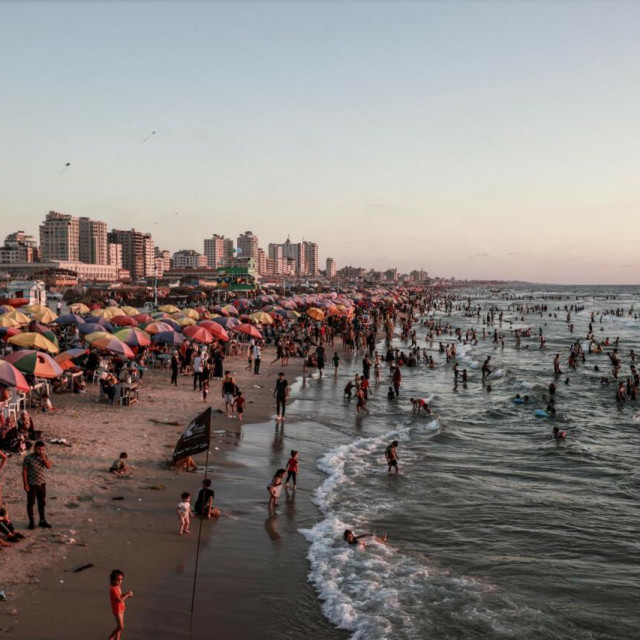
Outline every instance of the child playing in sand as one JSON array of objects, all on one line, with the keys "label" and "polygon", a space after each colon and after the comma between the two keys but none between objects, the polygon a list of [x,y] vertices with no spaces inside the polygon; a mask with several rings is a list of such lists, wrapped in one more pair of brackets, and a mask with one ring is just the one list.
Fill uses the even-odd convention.
[{"label": "child playing in sand", "polygon": [[189,528],[191,512],[191,495],[187,492],[181,493],[181,502],[177,506],[177,512],[179,516],[180,526],[179,535],[190,532]]},{"label": "child playing in sand", "polygon": [[124,628],[124,614],[126,606],[124,601],[133,596],[133,591],[128,591],[123,594],[121,590],[121,586],[124,578],[123,572],[116,569],[111,572],[110,577],[110,600],[113,614],[117,624],[116,628],[109,637],[109,640],[120,640],[122,632]]},{"label": "child playing in sand", "polygon": [[129,469],[127,466],[126,461],[129,455],[125,452],[121,452],[118,458],[113,463],[110,468],[110,472],[119,475],[124,475],[128,473]]},{"label": "child playing in sand", "polygon": [[286,467],[287,475],[285,485],[286,489],[289,485],[289,480],[292,479],[293,481],[293,487],[295,491],[297,484],[298,462],[298,450],[291,450],[291,456],[287,463]]},{"label": "child playing in sand", "polygon": [[44,393],[41,400],[41,410],[45,413],[55,411],[48,394]]},{"label": "child playing in sand", "polygon": [[243,419],[243,415],[246,401],[240,390],[238,390],[237,395],[234,400],[233,407],[238,414],[238,418],[241,422]]}]

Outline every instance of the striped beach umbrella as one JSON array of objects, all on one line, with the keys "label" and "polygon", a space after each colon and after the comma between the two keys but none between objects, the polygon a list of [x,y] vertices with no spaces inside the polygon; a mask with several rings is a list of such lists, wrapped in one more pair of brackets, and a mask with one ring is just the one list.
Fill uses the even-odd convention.
[{"label": "striped beach umbrella", "polygon": [[121,355],[127,358],[133,358],[134,354],[129,346],[114,336],[109,334],[108,336],[103,337],[99,337],[91,341],[92,348],[93,347]]},{"label": "striped beach umbrella", "polygon": [[110,323],[103,324],[91,323],[87,322],[87,323],[77,326],[81,335],[87,335],[96,332],[104,332],[109,333],[113,328]]},{"label": "striped beach umbrella", "polygon": [[224,317],[214,318],[212,322],[219,324],[228,330],[237,325],[241,323],[236,318]]},{"label": "striped beach umbrella", "polygon": [[147,314],[141,313],[139,314],[133,316],[133,317],[137,322],[141,323],[145,323],[147,324],[153,322],[153,318],[149,315]]},{"label": "striped beach umbrella", "polygon": [[184,329],[184,335],[195,341],[205,344],[208,344],[214,341],[213,335],[204,327],[202,326],[189,326]]},{"label": "striped beach umbrella", "polygon": [[36,332],[26,332],[13,336],[8,339],[8,342],[17,346],[28,348],[42,349],[51,353],[59,353],[59,347],[46,337],[40,333]]},{"label": "striped beach umbrella", "polygon": [[27,392],[29,389],[29,385],[20,371],[11,363],[5,360],[0,360],[0,384],[5,386],[16,387],[17,391]]},{"label": "striped beach umbrella", "polygon": [[148,346],[151,342],[151,336],[146,332],[136,327],[127,327],[114,332],[113,336],[130,346]]},{"label": "striped beach umbrella", "polygon": [[211,320],[204,320],[206,321],[201,321],[198,325],[206,328],[213,336],[215,338],[219,340],[228,341],[229,337],[227,332],[224,327],[220,324]]},{"label": "striped beach umbrella", "polygon": [[140,312],[137,308],[130,306],[125,305],[121,307],[122,311],[128,316],[135,316],[139,314]]},{"label": "striped beach umbrella", "polygon": [[7,313],[0,317],[0,327],[8,328],[19,327],[20,323],[16,320],[9,317]]},{"label": "striped beach umbrella", "polygon": [[175,330],[173,326],[164,322],[154,322],[145,326],[144,330],[151,335],[163,332]]},{"label": "striped beach umbrella", "polygon": [[14,309],[13,311],[3,315],[3,318],[8,318],[13,320],[17,322],[18,324],[23,325],[29,324],[31,320],[27,315],[20,311]]},{"label": "striped beach umbrella", "polygon": [[89,349],[78,348],[74,348],[65,351],[55,356],[54,359],[64,371],[75,366],[79,366],[83,364],[89,352]]},{"label": "striped beach umbrella", "polygon": [[105,331],[98,330],[87,335],[84,338],[87,342],[92,343],[96,340],[102,338],[111,338],[113,335]]},{"label": "striped beach umbrella", "polygon": [[49,354],[33,350],[22,350],[6,355],[3,359],[15,366],[20,372],[31,374],[38,378],[45,378],[50,379],[55,378],[61,375],[63,371],[59,365]]},{"label": "striped beach umbrella", "polygon": [[263,324],[273,324],[273,319],[268,313],[261,311],[250,313],[249,318],[254,321]]}]

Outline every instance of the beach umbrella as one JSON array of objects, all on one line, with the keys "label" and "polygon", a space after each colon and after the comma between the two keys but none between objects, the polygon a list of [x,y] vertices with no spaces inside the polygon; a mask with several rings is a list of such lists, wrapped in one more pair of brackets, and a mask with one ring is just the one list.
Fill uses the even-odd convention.
[{"label": "beach umbrella", "polygon": [[59,348],[59,342],[57,337],[54,332],[48,329],[42,325],[36,323],[36,331],[39,333]]},{"label": "beach umbrella", "polygon": [[174,329],[170,324],[163,322],[154,322],[145,326],[144,330],[151,335],[163,332],[170,331]]},{"label": "beach umbrella", "polygon": [[168,313],[164,312],[153,312],[155,313],[151,314],[152,318],[155,319],[165,319],[170,317]]},{"label": "beach umbrella", "polygon": [[196,324],[196,320],[193,319],[188,317],[178,319],[173,321],[180,327],[183,327],[192,326]]},{"label": "beach umbrella", "polygon": [[207,311],[204,307],[200,306],[201,307],[195,307],[195,311],[201,315],[207,313]]},{"label": "beach umbrella", "polygon": [[58,317],[58,315],[48,308],[43,309],[45,310],[40,311],[36,311],[32,312],[35,318],[40,322],[44,324],[49,324],[55,321]]},{"label": "beach umbrella", "polygon": [[15,309],[9,305],[3,305],[5,304],[1,305],[0,306],[0,315],[1,315],[12,312]]},{"label": "beach umbrella", "polygon": [[0,327],[10,328],[19,327],[20,323],[16,320],[8,316],[8,314],[4,314],[3,316],[0,316]]},{"label": "beach umbrella", "polygon": [[109,307],[102,309],[96,309],[91,312],[92,316],[109,320],[117,316],[124,316],[126,315],[124,311],[118,307]]},{"label": "beach umbrella", "polygon": [[123,316],[116,316],[111,319],[111,323],[115,326],[124,326],[135,327],[139,324],[134,318],[130,316],[125,315]]},{"label": "beach umbrella", "polygon": [[175,331],[166,331],[155,334],[151,337],[152,341],[156,343],[178,345],[182,344],[184,341],[184,337],[182,334]]},{"label": "beach umbrella", "polygon": [[32,304],[34,305],[29,305],[24,307],[23,310],[34,314],[40,312],[44,312],[44,311],[49,309],[49,307],[45,305],[39,304]]},{"label": "beach umbrella", "polygon": [[6,340],[11,337],[17,335],[21,333],[21,329],[18,327],[0,327],[0,336]]},{"label": "beach umbrella", "polygon": [[90,342],[93,347],[114,353],[119,354],[127,358],[134,358],[134,353],[128,345],[112,335],[109,334],[104,337],[98,337]]},{"label": "beach umbrella", "polygon": [[91,310],[88,306],[82,303],[74,303],[68,306],[69,308],[73,314],[89,314]]},{"label": "beach umbrella", "polygon": [[223,317],[213,319],[213,322],[219,324],[228,330],[237,325],[241,323],[235,318]]},{"label": "beach umbrella", "polygon": [[23,325],[29,324],[30,318],[25,314],[19,311],[14,309],[13,311],[3,315],[3,318],[8,318],[16,321],[18,324]]},{"label": "beach umbrella", "polygon": [[9,362],[4,360],[0,360],[0,385],[15,387],[18,391],[25,392],[29,391],[29,385],[22,374],[14,365]]},{"label": "beach umbrella", "polygon": [[148,333],[136,327],[127,327],[117,331],[112,335],[130,346],[148,346],[151,342],[151,338]]},{"label": "beach umbrella", "polygon": [[176,320],[172,318],[168,317],[158,321],[162,324],[165,324],[172,328],[172,329],[180,332],[182,331],[182,327],[180,323]]},{"label": "beach umbrella", "polygon": [[4,360],[14,365],[20,372],[31,374],[38,378],[46,378],[51,379],[60,376],[63,372],[60,366],[49,354],[33,350],[24,350],[14,352],[5,356]]},{"label": "beach umbrella", "polygon": [[221,340],[228,341],[229,337],[227,332],[223,326],[211,320],[201,321],[198,325],[204,327],[211,333],[214,338]]},{"label": "beach umbrella", "polygon": [[250,313],[249,318],[254,321],[263,324],[273,324],[273,319],[268,313],[261,311]]},{"label": "beach umbrella", "polygon": [[220,305],[217,305],[213,307],[213,311],[218,314],[222,316],[227,317],[231,314]]},{"label": "beach umbrella", "polygon": [[313,307],[306,311],[306,314],[311,318],[317,321],[321,321],[325,319],[325,315],[323,311],[317,308]]},{"label": "beach umbrella", "polygon": [[83,364],[89,351],[88,349],[78,348],[74,348],[65,351],[55,356],[54,359],[60,366],[64,370]]},{"label": "beach umbrella", "polygon": [[150,315],[142,313],[134,316],[133,317],[137,322],[142,323],[148,323],[146,324],[153,322],[153,318]]},{"label": "beach umbrella", "polygon": [[85,320],[80,316],[76,314],[73,313],[69,314],[65,314],[58,317],[53,323],[63,326],[84,324]]},{"label": "beach umbrella", "polygon": [[200,313],[194,309],[188,308],[189,309],[184,309],[182,313],[187,317],[196,320],[198,320],[200,316]]},{"label": "beach umbrella", "polygon": [[234,305],[230,304],[229,304],[222,307],[223,312],[225,311],[231,316],[236,316],[239,314],[238,310]]},{"label": "beach umbrella", "polygon": [[246,334],[254,338],[259,339],[263,338],[262,334],[251,324],[240,324],[232,328],[233,331]]},{"label": "beach umbrella", "polygon": [[81,335],[87,335],[96,332],[104,332],[109,333],[113,328],[110,323],[103,324],[91,323],[86,323],[77,326]]},{"label": "beach umbrella", "polygon": [[158,311],[160,312],[171,313],[175,313],[180,311],[180,309],[174,305],[170,304],[166,304],[158,307]]},{"label": "beach umbrella", "polygon": [[251,304],[249,300],[245,298],[241,298],[233,302],[233,305],[239,309],[239,310],[244,311],[250,308]]},{"label": "beach umbrella", "polygon": [[121,307],[121,310],[128,316],[135,316],[139,314],[140,312],[137,308],[130,306],[126,306],[126,305]]},{"label": "beach umbrella", "polygon": [[198,342],[207,344],[213,342],[214,339],[212,334],[203,326],[189,326],[184,329],[184,335]]},{"label": "beach umbrella", "polygon": [[114,337],[109,332],[99,330],[94,332],[90,333],[84,337],[84,340],[92,344],[95,340],[102,338],[109,338]]},{"label": "beach umbrella", "polygon": [[59,353],[59,347],[40,333],[34,332],[26,332],[13,336],[8,339],[8,342],[17,346],[28,348],[33,348],[45,350],[51,353]]}]

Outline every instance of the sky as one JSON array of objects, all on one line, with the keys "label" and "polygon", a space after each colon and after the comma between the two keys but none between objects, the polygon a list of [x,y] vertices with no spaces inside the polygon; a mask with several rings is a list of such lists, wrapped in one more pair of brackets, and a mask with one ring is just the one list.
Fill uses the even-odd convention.
[{"label": "sky", "polygon": [[312,240],[318,242],[321,264],[331,255],[339,265],[426,270],[432,275],[561,283],[640,283],[640,81],[640,2],[213,2],[192,3],[98,2],[0,2],[0,237],[19,228],[35,234],[49,209],[104,220],[112,227],[150,231],[161,248],[203,250],[203,239],[216,232],[232,237],[251,229],[265,249],[269,242]]}]

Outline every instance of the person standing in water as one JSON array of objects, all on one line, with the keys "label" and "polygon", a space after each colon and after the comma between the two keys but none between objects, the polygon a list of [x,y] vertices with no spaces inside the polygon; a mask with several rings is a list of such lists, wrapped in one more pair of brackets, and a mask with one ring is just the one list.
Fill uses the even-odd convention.
[{"label": "person standing in water", "polygon": [[491,370],[489,364],[490,364],[491,356],[488,356],[484,362],[481,369],[482,373],[482,378],[483,382],[491,373]]},{"label": "person standing in water", "polygon": [[391,473],[392,468],[395,467],[395,472],[398,473],[399,472],[398,461],[397,449],[398,445],[398,441],[394,440],[390,445],[388,445],[385,451],[385,456],[387,461],[388,467],[388,472]]}]

